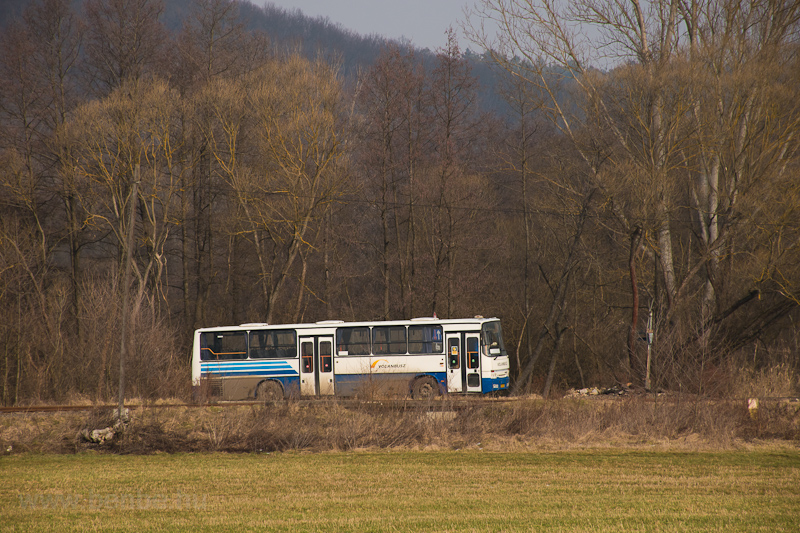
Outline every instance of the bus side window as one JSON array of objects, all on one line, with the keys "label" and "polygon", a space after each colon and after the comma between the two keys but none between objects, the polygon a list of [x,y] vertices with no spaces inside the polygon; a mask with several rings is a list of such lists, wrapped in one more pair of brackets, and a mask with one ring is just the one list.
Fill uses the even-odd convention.
[{"label": "bus side window", "polygon": [[341,328],[337,330],[337,344],[339,347],[338,355],[370,355],[371,345],[370,327],[352,327],[350,328]]},{"label": "bus side window", "polygon": [[322,372],[332,372],[332,344],[328,341],[320,342],[320,364],[322,368],[319,370]]},{"label": "bus side window", "polygon": [[241,331],[220,331],[218,332],[205,332],[201,338],[201,360],[234,360],[247,359],[247,337],[245,332]]},{"label": "bus side window", "polygon": [[419,354],[423,355],[432,354],[441,354],[444,348],[442,327],[438,325],[413,325],[408,327],[408,350],[409,354]]},{"label": "bus side window", "polygon": [[458,369],[460,366],[460,361],[459,338],[452,338],[448,340],[449,367],[449,368],[454,369]]},{"label": "bus side window", "polygon": [[302,373],[309,373],[313,372],[313,342],[304,342],[301,344],[302,364]]},{"label": "bus side window", "polygon": [[473,369],[477,369],[479,365],[478,338],[472,337],[467,339],[468,368]]},{"label": "bus side window", "polygon": [[214,345],[215,340],[214,338],[214,334],[210,332],[205,332],[200,335],[200,347],[201,360],[216,360],[217,358],[216,352],[214,350],[215,346]]},{"label": "bus side window", "polygon": [[372,354],[379,355],[387,354],[389,351],[388,346],[389,342],[388,335],[388,327],[374,327],[372,330]]}]

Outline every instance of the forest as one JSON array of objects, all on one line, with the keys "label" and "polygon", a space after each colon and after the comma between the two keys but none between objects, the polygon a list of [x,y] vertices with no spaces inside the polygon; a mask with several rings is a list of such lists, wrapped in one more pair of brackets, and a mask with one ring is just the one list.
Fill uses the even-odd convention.
[{"label": "forest", "polygon": [[[0,44],[0,397],[2,405],[81,399],[104,402],[117,396],[120,368],[124,368],[127,398],[189,398],[190,337],[194,328],[250,322],[293,323],[330,319],[373,320],[484,315],[501,317],[512,366],[513,392],[553,396],[571,388],[620,385],[714,397],[736,396],[760,378],[787,385],[767,392],[797,392],[800,341],[800,3],[789,0],[571,0],[479,0],[461,27],[481,54],[460,50],[453,27],[443,48],[430,52],[370,36],[357,59],[323,41],[277,34],[290,20],[302,27],[303,17],[239,0],[34,0],[6,13]],[[278,16],[272,32],[250,25],[256,14]],[[499,83],[481,88],[474,71],[491,67]],[[504,105],[482,105],[487,89]],[[495,36],[482,30],[490,20],[501,28]]]}]

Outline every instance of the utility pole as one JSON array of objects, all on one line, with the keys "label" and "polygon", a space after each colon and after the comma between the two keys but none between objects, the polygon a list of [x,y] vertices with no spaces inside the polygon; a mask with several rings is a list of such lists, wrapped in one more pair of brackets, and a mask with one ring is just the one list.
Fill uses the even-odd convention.
[{"label": "utility pole", "polygon": [[647,353],[645,381],[645,390],[649,392],[651,389],[651,371],[652,351],[652,347],[654,340],[653,317],[653,307],[651,302],[649,313],[646,329]]},{"label": "utility pole", "polygon": [[135,220],[135,205],[138,193],[139,175],[139,164],[135,166],[133,185],[128,199],[129,207],[129,216],[126,241],[126,252],[122,292],[122,315],[120,349],[119,376],[119,389],[118,408],[117,415],[119,420],[123,420],[125,381],[126,342],[129,308],[129,295],[133,248],[133,240]]}]

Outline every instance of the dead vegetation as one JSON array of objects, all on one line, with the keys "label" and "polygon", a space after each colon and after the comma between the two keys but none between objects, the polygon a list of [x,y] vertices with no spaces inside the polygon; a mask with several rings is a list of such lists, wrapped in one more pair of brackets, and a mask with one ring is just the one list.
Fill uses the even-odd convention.
[{"label": "dead vegetation", "polygon": [[633,397],[610,399],[523,400],[511,403],[475,402],[474,406],[451,411],[446,401],[436,401],[436,411],[430,405],[399,410],[377,410],[367,403],[356,406],[335,401],[300,403],[291,401],[259,406],[212,406],[197,408],[177,407],[165,409],[144,408],[133,411],[130,423],[120,435],[101,445],[85,442],[80,436],[81,431],[113,425],[113,411],[104,408],[88,413],[13,414],[0,417],[0,443],[3,452],[71,453],[93,450],[109,453],[135,454],[219,451],[225,452],[340,451],[374,449],[481,449],[494,451],[557,450],[584,447],[652,447],[671,449],[734,449],[754,444],[800,445],[800,401],[762,401],[757,412],[751,412],[744,401],[698,401]]}]

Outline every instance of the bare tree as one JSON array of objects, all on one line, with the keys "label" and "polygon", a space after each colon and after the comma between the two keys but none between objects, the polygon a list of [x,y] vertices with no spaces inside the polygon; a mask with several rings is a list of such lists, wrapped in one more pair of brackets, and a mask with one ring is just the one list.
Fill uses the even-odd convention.
[{"label": "bare tree", "polygon": [[[91,216],[96,224],[102,222],[113,237],[113,243],[117,247],[120,264],[126,256],[141,252],[138,262],[133,263],[133,272],[138,285],[136,302],[141,302],[147,293],[163,297],[163,270],[166,262],[165,244],[173,228],[172,210],[177,202],[176,196],[180,183],[179,167],[173,159],[179,147],[174,143],[173,132],[178,106],[176,93],[164,82],[156,80],[130,80],[105,99],[87,104],[77,114],[71,126],[73,138],[80,148],[80,157],[77,164],[80,172],[92,181],[91,198],[86,201],[91,207]],[[134,250],[128,249],[126,237],[132,222],[125,213],[129,202],[135,202],[140,228]],[[140,181],[138,197],[131,197],[130,192],[134,181]]]},{"label": "bare tree", "polygon": [[[494,59],[513,75],[524,79],[545,97],[543,109],[583,159],[591,182],[616,218],[616,230],[629,235],[641,224],[646,253],[657,260],[660,283],[667,298],[659,322],[670,329],[694,317],[722,317],[742,293],[752,290],[754,280],[740,280],[734,287],[731,266],[737,257],[731,246],[746,237],[756,221],[748,205],[780,181],[797,149],[798,107],[775,97],[783,91],[796,94],[786,76],[797,52],[796,39],[800,7],[796,3],[773,0],[745,3],[734,0],[684,3],[669,1],[651,3],[584,0],[567,4],[550,0],[484,0],[472,13],[471,36],[490,50]],[[480,19],[495,21],[501,29],[495,40],[481,31]],[[693,223],[692,232],[681,224],[688,202]],[[727,274],[721,268],[721,258],[728,258]]]},{"label": "bare tree", "polygon": [[147,74],[158,73],[159,64],[163,64],[167,37],[166,31],[159,19],[163,11],[163,3],[159,0],[87,0],[84,7],[87,25],[86,44],[86,72],[88,85],[96,96],[106,96],[128,79],[138,80]]},{"label": "bare tree", "polygon": [[415,236],[414,206],[416,191],[413,183],[420,163],[419,147],[422,128],[430,123],[419,118],[426,111],[423,99],[425,78],[421,70],[422,66],[411,51],[405,52],[395,45],[386,49],[363,78],[358,97],[359,110],[363,121],[359,153],[369,196],[374,199],[381,221],[381,243],[377,247],[381,263],[381,276],[383,280],[383,317],[398,313],[410,318],[412,305],[411,298],[413,284]]},{"label": "bare tree", "polygon": [[34,4],[26,13],[24,18],[31,35],[37,36],[33,53],[33,71],[42,77],[46,106],[43,112],[42,135],[46,138],[41,155],[54,193],[59,197],[63,205],[70,262],[72,305],[71,312],[76,333],[80,337],[80,322],[79,318],[81,277],[80,252],[82,247],[85,216],[80,201],[71,145],[64,130],[69,116],[79,102],[77,84],[83,29],[77,17],[71,10],[68,0],[44,0],[39,4]]},{"label": "bare tree", "polygon": [[278,311],[277,304],[301,251],[312,244],[307,241],[313,226],[324,213],[323,207],[334,198],[340,185],[341,175],[336,168],[341,155],[340,112],[340,86],[334,69],[321,62],[311,63],[294,54],[286,59],[275,61],[241,82],[219,82],[215,91],[209,94],[217,123],[208,133],[216,161],[234,193],[241,216],[241,233],[249,239],[258,262],[265,317],[270,322]]},{"label": "bare tree", "polygon": [[464,251],[477,210],[482,178],[477,171],[475,159],[481,136],[481,116],[477,109],[477,83],[459,48],[454,29],[447,31],[447,45],[438,51],[429,89],[431,112],[431,157],[426,170],[425,181],[419,185],[428,205],[422,218],[426,227],[425,239],[432,274],[430,312],[438,311],[449,317],[454,315],[455,287]]},{"label": "bare tree", "polygon": [[[77,58],[78,36],[74,18],[65,2],[50,0],[30,6],[21,19],[12,24],[0,39],[0,171],[0,185],[5,223],[1,229],[6,257],[14,271],[19,270],[24,281],[17,298],[18,319],[8,326],[20,331],[36,329],[36,336],[20,335],[16,344],[17,368],[15,402],[23,384],[23,370],[27,370],[32,394],[44,398],[57,389],[64,358],[65,341],[63,327],[68,314],[76,324],[78,314],[77,297],[77,270],[73,269],[71,297],[58,280],[58,269],[53,269],[55,254],[59,247],[61,211],[56,199],[69,197],[58,185],[68,166],[60,136],[64,118],[73,104],[70,92],[70,72]],[[28,355],[26,363],[19,357],[24,353]]]},{"label": "bare tree", "polygon": [[497,156],[504,167],[499,171],[513,174],[519,183],[511,186],[512,194],[508,200],[519,206],[522,215],[520,221],[524,238],[522,275],[521,312],[522,317],[516,352],[516,370],[522,369],[520,353],[524,344],[527,352],[526,360],[532,357],[531,330],[529,325],[534,309],[532,294],[532,268],[534,232],[531,200],[534,196],[535,164],[541,159],[536,152],[536,142],[540,133],[541,120],[537,117],[540,106],[540,97],[532,91],[530,85],[518,76],[504,76],[498,89],[511,111],[509,134],[503,145],[498,150]]},{"label": "bare tree", "polygon": [[184,24],[183,30],[178,38],[179,61],[177,66],[184,85],[191,85],[192,81],[203,83],[218,77],[236,77],[253,68],[251,59],[254,54],[266,54],[265,50],[258,52],[257,48],[267,49],[264,44],[246,32],[243,24],[239,18],[239,0],[193,0],[194,9]]},{"label": "bare tree", "polygon": [[195,325],[222,318],[207,314],[213,308],[208,305],[218,274],[219,244],[225,242],[225,230],[221,221],[228,218],[225,182],[220,179],[218,166],[205,133],[213,127],[214,115],[206,97],[218,81],[239,79],[269,61],[270,51],[264,36],[247,32],[239,17],[239,2],[235,0],[195,0],[181,32],[176,38],[177,52],[174,56],[174,74],[171,79],[184,99],[184,115],[181,121],[184,151],[180,158],[187,167],[187,172],[182,172],[180,220],[182,310],[186,323]]}]

